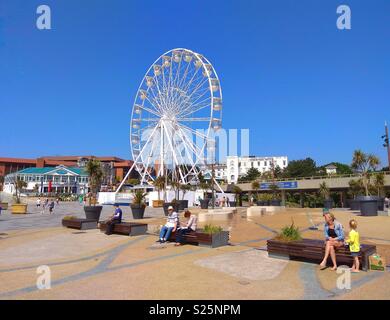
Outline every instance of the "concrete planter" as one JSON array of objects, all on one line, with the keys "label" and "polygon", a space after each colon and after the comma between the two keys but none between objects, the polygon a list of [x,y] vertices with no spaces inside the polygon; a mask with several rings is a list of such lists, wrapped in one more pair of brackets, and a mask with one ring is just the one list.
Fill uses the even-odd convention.
[{"label": "concrete planter", "polygon": [[281,206],[281,200],[277,199],[274,199],[270,201],[270,205],[273,206]]},{"label": "concrete planter", "polygon": [[208,209],[209,204],[210,200],[211,199],[206,198],[208,199],[204,199],[200,200],[201,208],[202,209]]},{"label": "concrete planter", "polygon": [[27,214],[27,204],[13,204],[11,207],[12,214]]},{"label": "concrete planter", "polygon": [[374,197],[369,196],[365,196],[365,197],[360,198],[360,211],[362,216],[377,216],[378,214],[378,200]]},{"label": "concrete planter", "polygon": [[146,205],[142,205],[132,204],[130,205],[132,213],[134,219],[142,219],[144,218],[145,206]]},{"label": "concrete planter", "polygon": [[162,207],[163,207],[164,201],[162,200],[153,200],[152,203],[153,208]]},{"label": "concrete planter", "polygon": [[236,207],[237,206],[237,202],[235,201],[229,201],[230,208],[231,207]]},{"label": "concrete planter", "polygon": [[350,199],[349,202],[349,208],[354,211],[356,211],[360,210],[360,200],[356,199]]},{"label": "concrete planter", "polygon": [[385,205],[384,198],[377,196],[373,196],[373,198],[377,199],[378,209],[378,211],[384,211],[385,207],[384,209]]},{"label": "concrete planter", "polygon": [[177,202],[168,202],[163,204],[163,208],[165,216],[168,216],[168,207],[171,206],[173,207],[175,212],[178,212],[179,210],[179,203]]},{"label": "concrete planter", "polygon": [[179,210],[184,210],[188,208],[188,200],[178,200],[179,206]]},{"label": "concrete planter", "polygon": [[331,199],[327,199],[325,200],[324,201],[324,208],[331,209],[333,208],[333,200]]},{"label": "concrete planter", "polygon": [[229,243],[229,231],[223,231],[216,233],[212,234],[200,233],[197,234],[197,238],[199,246],[204,246],[214,248],[228,245]]},{"label": "concrete planter", "polygon": [[84,210],[86,217],[86,219],[92,220],[99,221],[100,215],[102,210],[102,206],[84,206]]}]

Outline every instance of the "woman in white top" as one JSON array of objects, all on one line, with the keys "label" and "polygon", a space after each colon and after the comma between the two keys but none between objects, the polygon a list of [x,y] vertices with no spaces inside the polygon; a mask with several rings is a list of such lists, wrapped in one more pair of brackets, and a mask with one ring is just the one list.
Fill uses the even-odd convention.
[{"label": "woman in white top", "polygon": [[176,244],[174,245],[178,246],[182,245],[184,242],[184,235],[191,232],[195,232],[197,228],[197,216],[192,214],[189,210],[186,210],[183,217],[187,218],[187,222],[183,224],[181,228],[177,230],[176,239]]}]

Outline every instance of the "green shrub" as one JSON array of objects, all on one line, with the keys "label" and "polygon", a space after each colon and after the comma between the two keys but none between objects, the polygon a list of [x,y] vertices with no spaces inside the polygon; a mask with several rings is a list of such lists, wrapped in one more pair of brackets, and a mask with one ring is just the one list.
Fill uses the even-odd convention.
[{"label": "green shrub", "polygon": [[295,227],[294,222],[293,220],[292,223],[290,226],[283,227],[281,231],[276,237],[277,240],[286,241],[297,241],[302,239],[302,237],[298,227]]},{"label": "green shrub", "polygon": [[78,219],[76,216],[68,215],[66,216],[64,216],[63,220],[71,220]]},{"label": "green shrub", "polygon": [[218,233],[224,230],[223,229],[221,226],[215,226],[210,224],[206,224],[208,225],[205,225],[203,231],[208,234],[213,234]]}]

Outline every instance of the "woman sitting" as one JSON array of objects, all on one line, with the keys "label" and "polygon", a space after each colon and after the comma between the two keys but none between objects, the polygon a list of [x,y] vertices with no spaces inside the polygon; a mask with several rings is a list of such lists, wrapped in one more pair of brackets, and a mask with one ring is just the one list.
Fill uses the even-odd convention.
[{"label": "woman sitting", "polygon": [[324,233],[326,241],[325,255],[320,265],[321,270],[325,269],[326,267],[327,260],[330,254],[333,265],[332,270],[336,270],[337,268],[336,256],[335,249],[339,247],[343,246],[344,240],[344,235],[343,228],[341,223],[337,222],[333,214],[328,211],[330,210],[324,209],[323,215],[325,220]]},{"label": "woman sitting", "polygon": [[186,210],[183,217],[187,218],[186,224],[185,222],[182,227],[181,227],[177,230],[176,239],[176,244],[174,245],[178,246],[182,245],[184,242],[184,235],[191,232],[195,232],[197,227],[197,216],[193,214],[188,210]]}]

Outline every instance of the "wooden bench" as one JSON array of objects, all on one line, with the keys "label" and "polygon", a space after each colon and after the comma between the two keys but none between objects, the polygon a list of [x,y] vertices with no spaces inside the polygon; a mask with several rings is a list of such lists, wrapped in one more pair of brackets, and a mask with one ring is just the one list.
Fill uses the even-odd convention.
[{"label": "wooden bench", "polygon": [[[195,232],[188,233],[183,236],[183,240],[185,243],[197,245],[201,246],[214,248],[223,246],[228,245],[229,239],[229,231],[223,231],[219,233],[213,234],[209,234],[205,233],[200,230],[198,230]],[[176,240],[176,233],[172,232],[168,240],[175,242]]]},{"label": "wooden bench", "polygon": [[[126,222],[122,222],[118,224],[115,224],[113,229],[113,233],[125,235],[130,236],[134,236],[146,234],[147,230],[147,224],[140,223]],[[100,221],[99,223],[99,227],[101,232],[105,232],[106,230],[107,225],[105,221]]]},{"label": "wooden bench", "polygon": [[[275,239],[267,240],[267,249],[269,256],[288,258],[292,260],[306,260],[316,262],[321,262],[325,253],[325,244],[324,240],[307,239],[303,239],[299,241],[283,242]],[[369,256],[376,252],[376,246],[372,245],[362,244],[359,258],[361,270],[367,271],[369,267]],[[343,246],[336,249],[336,258],[338,265],[344,264],[349,265],[353,265],[353,258],[348,246]],[[329,256],[328,263],[330,260]]]},{"label": "wooden bench", "polygon": [[64,227],[76,229],[80,230],[97,229],[97,221],[92,219],[83,219],[79,218],[81,219],[62,219],[62,224]]}]

